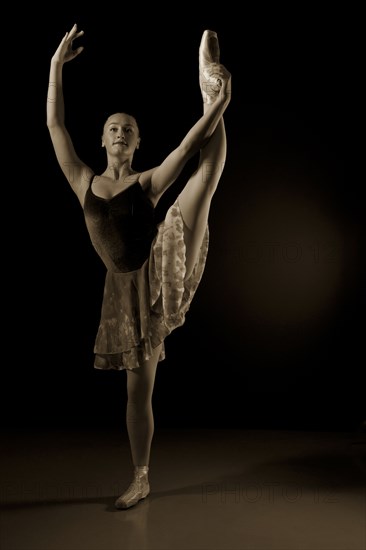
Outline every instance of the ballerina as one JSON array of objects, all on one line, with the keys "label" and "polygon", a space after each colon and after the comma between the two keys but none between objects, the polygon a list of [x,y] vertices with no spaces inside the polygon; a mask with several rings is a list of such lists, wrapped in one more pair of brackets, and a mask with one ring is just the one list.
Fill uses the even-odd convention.
[{"label": "ballerina", "polygon": [[[116,508],[125,509],[134,505],[150,493],[148,474],[154,426],[152,399],[157,363],[165,358],[164,339],[175,329],[184,323],[186,314],[203,275],[208,251],[209,239],[208,220],[211,202],[223,171],[226,158],[226,135],[223,115],[231,99],[231,73],[219,62],[220,53],[217,34],[210,30],[204,30],[199,48],[199,80],[203,102],[203,113],[176,148],[158,165],[142,172],[132,169],[133,156],[141,141],[138,124],[134,117],[124,112],[112,113],[104,123],[101,146],[106,150],[107,164],[103,173],[97,174],[79,158],[65,124],[63,88],[63,65],[83,52],[82,45],[73,50],[73,42],[85,33],[75,26],[65,34],[51,60],[47,112],[47,125],[59,165],[81,205],[92,244],[106,267],[106,273],[100,319],[94,347],[94,368],[124,370],[127,374],[127,397],[126,422],[133,465],[133,478],[129,487],[115,502]],[[198,165],[160,223],[156,222],[154,211],[161,196],[177,179],[187,162],[199,153]]]}]

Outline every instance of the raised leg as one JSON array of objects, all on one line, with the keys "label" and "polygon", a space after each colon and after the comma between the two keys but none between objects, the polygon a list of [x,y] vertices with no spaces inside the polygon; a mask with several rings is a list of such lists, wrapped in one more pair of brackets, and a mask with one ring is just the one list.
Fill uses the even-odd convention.
[{"label": "raised leg", "polygon": [[[179,203],[185,226],[184,231],[184,236],[186,247],[186,278],[189,278],[196,263],[208,222],[210,206],[224,167],[226,159],[226,135],[223,116],[217,123],[210,132],[209,138],[201,148],[198,167],[185,186],[179,197]],[[211,109],[219,94],[223,83],[222,77],[224,76],[223,67],[219,65],[220,50],[216,31],[204,30],[199,49],[199,79],[203,102],[204,113]]]},{"label": "raised leg", "polygon": [[204,147],[200,152],[200,156],[198,168],[188,181],[179,196],[179,204],[185,226],[184,229],[184,236],[186,248],[186,278],[189,278],[196,263],[208,222],[209,213],[212,199],[223,171],[226,159],[226,135],[223,117],[221,119],[211,137]]}]

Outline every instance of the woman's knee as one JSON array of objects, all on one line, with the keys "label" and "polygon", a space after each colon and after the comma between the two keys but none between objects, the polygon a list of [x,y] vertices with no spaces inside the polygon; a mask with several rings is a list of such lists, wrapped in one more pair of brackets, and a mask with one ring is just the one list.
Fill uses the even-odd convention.
[{"label": "woman's knee", "polygon": [[139,401],[144,402],[151,399],[154,387],[157,364],[161,349],[161,345],[159,345],[155,350],[154,348],[152,357],[147,360],[139,367],[130,371],[127,371],[127,393],[128,399],[135,402]]},{"label": "woman's knee", "polygon": [[206,191],[206,193],[211,193],[213,194],[217,187],[222,175],[224,168],[225,164],[225,160],[209,161],[207,160],[202,163],[200,170],[203,184],[203,187]]}]

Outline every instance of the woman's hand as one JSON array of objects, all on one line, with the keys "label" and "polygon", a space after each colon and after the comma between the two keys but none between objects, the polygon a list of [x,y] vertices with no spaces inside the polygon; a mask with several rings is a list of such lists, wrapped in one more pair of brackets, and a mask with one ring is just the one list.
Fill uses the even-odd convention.
[{"label": "woman's hand", "polygon": [[221,86],[220,93],[224,100],[226,101],[230,101],[231,99],[231,95],[232,91],[231,86],[231,73],[222,65],[220,65],[220,71],[219,78],[221,81]]},{"label": "woman's hand", "polygon": [[210,63],[200,75],[200,82],[202,94],[205,102],[211,104],[219,97],[226,102],[230,101],[231,97],[231,75],[224,65],[217,63]]},{"label": "woman's hand", "polygon": [[208,72],[209,82],[211,82],[212,89],[216,92],[216,96],[221,97],[225,101],[230,101],[231,97],[231,73],[227,70],[225,66],[221,64],[212,64]]},{"label": "woman's hand", "polygon": [[57,49],[52,58],[53,61],[63,64],[73,59],[79,55],[83,51],[84,47],[82,46],[78,47],[77,49],[73,50],[73,41],[84,34],[84,31],[77,31],[77,24],[75,24],[70,31],[66,33],[59,45]]}]

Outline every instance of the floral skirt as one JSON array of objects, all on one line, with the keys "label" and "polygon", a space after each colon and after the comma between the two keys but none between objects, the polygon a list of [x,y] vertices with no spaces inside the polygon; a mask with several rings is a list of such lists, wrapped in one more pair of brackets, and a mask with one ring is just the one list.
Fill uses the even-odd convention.
[{"label": "floral skirt", "polygon": [[184,224],[177,199],[167,212],[164,220],[159,224],[157,234],[152,244],[149,257],[138,270],[122,273],[108,271],[106,275],[100,322],[94,346],[95,359],[94,367],[98,369],[113,369],[118,370],[139,368],[144,360],[148,360],[156,347],[162,344],[159,362],[165,358],[164,338],[184,323],[186,314],[202,277],[206,262],[209,240],[209,232],[207,227],[196,263],[190,277],[185,281],[185,245],[183,232]]}]

